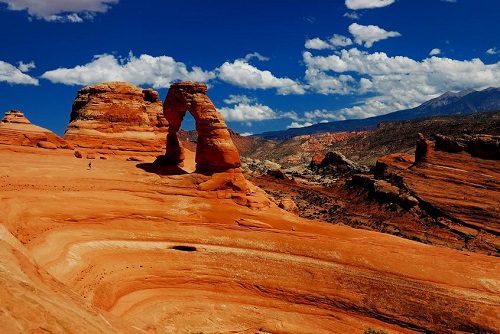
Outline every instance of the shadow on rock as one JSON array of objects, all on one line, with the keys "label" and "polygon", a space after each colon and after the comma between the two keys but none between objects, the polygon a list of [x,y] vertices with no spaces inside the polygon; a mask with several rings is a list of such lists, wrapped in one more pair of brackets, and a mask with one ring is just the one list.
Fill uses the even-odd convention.
[{"label": "shadow on rock", "polygon": [[177,166],[173,165],[164,165],[153,163],[140,163],[135,166],[149,173],[154,173],[160,175],[179,175],[188,174],[188,172]]}]

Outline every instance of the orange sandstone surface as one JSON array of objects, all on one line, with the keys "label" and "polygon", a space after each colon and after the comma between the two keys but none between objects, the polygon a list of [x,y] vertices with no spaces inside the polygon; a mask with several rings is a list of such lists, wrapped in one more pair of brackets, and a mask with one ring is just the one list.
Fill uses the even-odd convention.
[{"label": "orange sandstone surface", "polygon": [[162,105],[158,92],[152,89],[143,89],[125,82],[107,82],[80,89],[73,103],[70,120],[63,139],[70,142],[77,148],[84,151],[106,155],[131,156],[154,156],[163,152],[165,147],[165,139],[168,124],[163,116]]},{"label": "orange sandstone surface", "polygon": [[49,130],[31,123],[20,110],[11,110],[6,112],[0,123],[0,144],[8,145],[40,147],[46,149],[70,148],[70,145],[64,140]]},{"label": "orange sandstone surface", "polygon": [[494,333],[500,331],[500,260],[494,257],[426,245],[388,235],[302,219],[265,200],[265,195],[256,188],[241,195],[235,190],[202,191],[199,186],[208,177],[195,172],[194,154],[185,149],[185,167],[169,166],[159,168],[153,164],[113,160],[96,160],[90,170],[85,160],[77,159],[67,150],[44,150],[22,147],[13,151],[6,146],[0,146],[0,282],[0,328],[7,333],[45,332],[62,333],[201,333],[362,333],[369,327],[392,333],[433,332],[471,332]]}]

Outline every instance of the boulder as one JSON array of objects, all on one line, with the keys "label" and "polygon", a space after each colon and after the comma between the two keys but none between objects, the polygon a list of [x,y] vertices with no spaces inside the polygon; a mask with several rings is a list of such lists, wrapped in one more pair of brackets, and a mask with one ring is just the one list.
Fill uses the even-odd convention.
[{"label": "boulder", "polygon": [[269,160],[264,160],[264,162],[263,163],[266,168],[272,171],[279,170],[281,169],[281,165],[280,165],[277,163],[273,162]]},{"label": "boulder", "polygon": [[286,174],[280,169],[276,169],[274,170],[268,170],[267,174],[277,179],[284,180],[288,180],[288,178]]},{"label": "boulder", "polygon": [[37,143],[37,146],[41,148],[48,149],[57,149],[57,145],[53,143],[46,141],[41,141]]},{"label": "boulder", "polygon": [[299,210],[295,202],[290,198],[282,198],[278,204],[279,208],[283,209],[296,215],[299,215]]},{"label": "boulder", "polygon": [[[318,165],[314,164],[311,162],[310,166],[314,169],[319,171],[324,174],[350,174],[364,172],[368,171],[367,167],[358,165],[358,164],[348,159],[342,154],[338,152],[332,151],[327,153]],[[318,161],[320,158],[316,157],[315,161]]]}]

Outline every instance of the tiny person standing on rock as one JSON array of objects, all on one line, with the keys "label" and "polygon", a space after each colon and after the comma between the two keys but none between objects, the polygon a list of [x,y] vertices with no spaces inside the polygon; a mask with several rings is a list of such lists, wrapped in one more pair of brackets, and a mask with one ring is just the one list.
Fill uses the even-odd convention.
[{"label": "tiny person standing on rock", "polygon": [[88,165],[89,169],[92,169],[92,163],[90,160]]}]

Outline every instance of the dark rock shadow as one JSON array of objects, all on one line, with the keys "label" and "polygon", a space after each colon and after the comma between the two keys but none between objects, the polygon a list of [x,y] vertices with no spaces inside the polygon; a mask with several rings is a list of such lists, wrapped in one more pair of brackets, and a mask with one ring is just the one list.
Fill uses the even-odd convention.
[{"label": "dark rock shadow", "polygon": [[190,174],[178,166],[172,165],[165,165],[154,163],[140,163],[135,166],[149,173],[154,173],[158,175],[168,176],[169,175],[177,175]]}]

